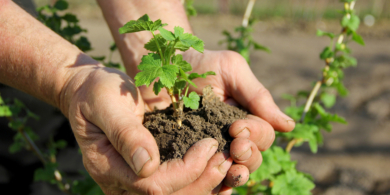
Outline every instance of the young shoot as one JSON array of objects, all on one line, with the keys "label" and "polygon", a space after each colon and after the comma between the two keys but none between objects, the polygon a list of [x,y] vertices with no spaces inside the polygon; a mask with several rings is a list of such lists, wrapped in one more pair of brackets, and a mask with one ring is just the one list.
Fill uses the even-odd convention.
[{"label": "young shoot", "polygon": [[[188,72],[192,71],[192,66],[184,60],[182,54],[176,54],[176,50],[186,51],[192,47],[194,49],[199,52],[203,53],[204,49],[204,44],[202,40],[195,36],[189,33],[184,33],[184,29],[178,26],[174,27],[174,33],[163,28],[168,24],[163,24],[160,19],[152,22],[147,14],[145,14],[137,20],[132,20],[119,29],[120,34],[144,31],[149,31],[154,37],[143,47],[152,52],[143,56],[140,64],[137,68],[141,71],[135,77],[135,85],[138,87],[143,85],[150,86],[154,81],[153,90],[156,95],[158,95],[163,87],[166,89],[171,98],[175,113],[174,113],[179,127],[181,127],[183,111],[183,106],[193,109],[198,109],[200,97],[196,92],[189,93],[189,89],[190,85],[197,87],[192,80],[198,78],[206,78],[207,75],[215,75],[215,73],[211,71],[202,74],[194,73],[189,74]],[[159,30],[159,34],[154,33]]]}]

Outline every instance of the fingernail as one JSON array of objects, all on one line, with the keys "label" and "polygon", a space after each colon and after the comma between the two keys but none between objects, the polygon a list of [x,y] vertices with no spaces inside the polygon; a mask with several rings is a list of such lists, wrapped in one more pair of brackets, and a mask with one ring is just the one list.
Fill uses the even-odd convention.
[{"label": "fingernail", "polygon": [[250,147],[247,151],[246,151],[241,155],[237,157],[237,160],[242,161],[246,160],[250,158],[252,154],[252,151]]},{"label": "fingernail", "polygon": [[151,159],[148,153],[143,147],[139,147],[135,153],[134,152],[133,158],[132,158],[135,171],[137,175],[142,169],[145,164]]},{"label": "fingernail", "polygon": [[208,156],[208,160],[215,154],[218,148],[218,145],[212,145],[209,151]]},{"label": "fingernail", "polygon": [[236,137],[249,138],[250,136],[250,131],[247,129],[249,128],[245,128],[234,137]]},{"label": "fingernail", "polygon": [[232,159],[231,159],[228,151],[225,151],[223,152],[224,158],[225,159],[218,167],[219,170],[224,176],[230,168],[232,163]]},{"label": "fingernail", "polygon": [[288,123],[291,122],[295,123],[293,119],[288,116],[280,110],[278,110],[280,116],[285,119]]}]

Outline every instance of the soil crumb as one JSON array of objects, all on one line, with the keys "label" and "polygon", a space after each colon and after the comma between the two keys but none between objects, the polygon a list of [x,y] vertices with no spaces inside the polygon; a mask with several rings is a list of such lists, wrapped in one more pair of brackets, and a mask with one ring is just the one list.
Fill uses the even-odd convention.
[{"label": "soil crumb", "polygon": [[219,144],[218,152],[230,149],[231,138],[228,131],[231,124],[236,120],[246,118],[247,112],[241,109],[222,102],[212,93],[211,87],[206,87],[203,91],[204,96],[201,97],[200,105],[198,109],[194,110],[185,108],[182,122],[182,126],[179,130],[176,120],[173,116],[174,110],[172,105],[164,110],[156,110],[145,114],[144,126],[150,131],[155,138],[159,148],[161,164],[162,163],[171,159],[182,158],[189,148],[198,141],[205,138],[213,138],[217,140]]}]

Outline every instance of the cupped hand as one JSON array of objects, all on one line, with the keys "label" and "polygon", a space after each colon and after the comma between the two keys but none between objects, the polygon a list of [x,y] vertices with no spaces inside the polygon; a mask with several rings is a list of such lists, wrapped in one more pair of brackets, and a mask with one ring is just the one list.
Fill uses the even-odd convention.
[{"label": "cupped hand", "polygon": [[219,153],[215,154],[218,144],[216,140],[210,138],[202,140],[192,146],[182,159],[166,162],[160,165],[160,160],[157,145],[152,135],[142,124],[144,112],[148,110],[149,106],[145,104],[133,82],[125,73],[98,65],[97,66],[73,67],[75,74],[67,81],[59,99],[62,103],[60,107],[64,114],[68,117],[75,136],[83,155],[83,164],[91,176],[99,185],[105,194],[170,194],[174,193],[181,194],[209,194],[215,191],[219,191],[222,186],[220,185],[232,163],[232,159],[227,154]]},{"label": "cupped hand", "polygon": [[[236,52],[228,51],[206,51],[202,54],[193,50],[189,50],[183,54],[184,58],[193,66],[193,72],[202,73],[209,71],[214,71],[217,76],[209,76],[205,79],[198,78],[194,80],[198,88],[191,88],[190,90],[200,93],[205,86],[211,85],[215,94],[221,98],[224,102],[235,105],[240,105],[246,109],[251,113],[246,119],[237,121],[232,124],[229,130],[230,134],[234,139],[231,144],[230,154],[235,163],[230,169],[224,182],[227,186],[234,187],[243,185],[249,179],[249,174],[256,170],[260,166],[262,159],[260,151],[268,149],[273,143],[275,136],[274,130],[285,132],[291,131],[295,125],[294,121],[282,112],[275,103],[269,91],[259,82],[250,69],[245,59]],[[145,102],[149,102],[149,106],[161,108],[166,107],[169,103],[169,97],[162,92],[157,98],[150,88],[140,88]]]}]

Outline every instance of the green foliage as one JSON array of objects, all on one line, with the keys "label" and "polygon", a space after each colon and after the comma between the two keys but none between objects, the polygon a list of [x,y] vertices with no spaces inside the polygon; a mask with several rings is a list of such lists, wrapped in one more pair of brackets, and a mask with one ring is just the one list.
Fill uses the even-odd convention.
[{"label": "green foliage", "polygon": [[195,92],[191,92],[188,97],[185,97],[183,98],[185,106],[192,109],[197,109],[199,106],[199,102],[200,98],[198,94]]},{"label": "green foliage", "polygon": [[186,11],[187,17],[196,16],[197,16],[197,12],[193,5],[194,1],[195,0],[185,0],[184,3],[184,7]]},{"label": "green foliage", "polygon": [[[153,90],[156,95],[158,95],[162,88],[166,88],[171,97],[178,96],[179,101],[183,101],[185,106],[196,110],[199,106],[199,97],[195,92],[191,92],[187,97],[190,85],[196,87],[192,80],[200,77],[204,78],[208,75],[215,75],[215,72],[208,72],[203,74],[193,73],[186,73],[192,71],[192,67],[187,61],[183,60],[183,56],[180,54],[175,55],[176,50],[186,51],[191,47],[201,53],[204,51],[204,44],[202,40],[195,36],[189,33],[184,33],[184,29],[178,26],[174,27],[174,33],[163,28],[167,24],[162,24],[161,20],[151,21],[148,15],[144,15],[137,20],[132,20],[119,29],[120,34],[144,31],[150,31],[154,37],[143,47],[152,52],[142,57],[141,62],[137,69],[142,70],[135,77],[135,85],[138,87],[143,85],[150,86],[154,81]],[[158,30],[159,34],[153,33]],[[177,98],[172,98],[173,100]]]},{"label": "green foliage", "polygon": [[[320,82],[319,88],[314,88],[313,91],[300,91],[296,95],[284,94],[283,98],[289,100],[291,105],[285,109],[285,113],[297,122],[295,128],[292,132],[284,133],[276,133],[276,137],[275,142],[271,148],[262,153],[263,161],[259,169],[250,175],[250,180],[247,185],[236,189],[239,194],[255,194],[260,193],[264,195],[299,195],[311,194],[311,190],[315,187],[311,177],[309,175],[299,172],[295,167],[295,162],[290,159],[289,152],[293,146],[300,146],[307,142],[310,149],[315,154],[318,150],[318,146],[323,144],[322,130],[329,132],[332,131],[332,122],[347,124],[346,120],[336,114],[329,113],[326,109],[332,108],[336,104],[337,95],[344,96],[349,94],[342,81],[344,77],[343,69],[357,65],[357,60],[351,56],[351,50],[347,45],[351,39],[359,44],[364,45],[364,41],[361,36],[355,33],[359,26],[360,21],[351,8],[351,3],[355,0],[342,0],[345,4],[344,16],[341,21],[342,32],[338,34],[317,30],[317,36],[325,36],[330,38],[330,44],[324,48],[319,57],[324,60],[326,65],[322,72],[323,78],[316,83]],[[283,141],[288,142],[286,150],[276,145]],[[306,100],[309,109],[305,109],[306,105],[297,105],[302,99]],[[307,100],[312,93],[314,94],[312,103]],[[320,91],[318,96],[316,89]],[[229,37],[231,34],[225,33]]]},{"label": "green foliage", "polygon": [[100,188],[94,181],[86,171],[82,171],[81,174],[85,176],[84,180],[77,180],[73,181],[72,192],[73,194],[78,195],[104,195],[104,194]]},{"label": "green foliage", "polygon": [[251,34],[253,30],[252,26],[254,25],[255,20],[250,20],[247,27],[240,26],[240,27],[235,28],[235,32],[239,34],[237,38],[235,37],[229,32],[225,30],[222,34],[226,37],[226,39],[219,42],[219,44],[226,43],[227,45],[227,49],[230,50],[235,51],[242,55],[250,65],[250,49],[252,48],[256,50],[261,50],[270,53],[270,49],[260,44],[255,41],[254,40]]},{"label": "green foliage", "polygon": [[63,15],[59,15],[58,11],[65,11],[68,7],[68,2],[65,0],[59,0],[55,2],[54,6],[48,5],[41,7],[37,9],[38,15],[38,19],[48,27],[61,36],[73,44],[74,44],[81,50],[85,52],[92,50],[91,45],[88,39],[84,36],[79,36],[81,33],[86,32],[86,29],[81,28],[79,25],[79,21],[77,17],[71,13],[67,13]]}]

